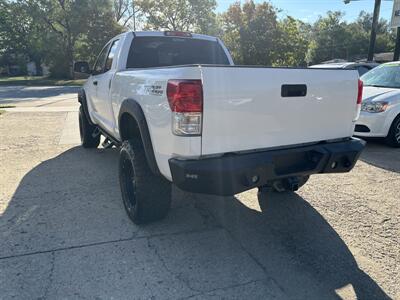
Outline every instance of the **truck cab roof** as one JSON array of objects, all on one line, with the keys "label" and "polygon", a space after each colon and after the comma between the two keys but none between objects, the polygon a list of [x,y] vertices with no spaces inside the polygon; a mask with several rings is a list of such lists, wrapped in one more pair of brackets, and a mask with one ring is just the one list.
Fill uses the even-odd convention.
[{"label": "truck cab roof", "polygon": [[160,37],[165,36],[174,37],[172,36],[200,39],[213,41],[217,41],[219,39],[217,38],[212,36],[194,33],[179,31],[131,31],[135,36],[146,37],[155,37],[159,36]]}]

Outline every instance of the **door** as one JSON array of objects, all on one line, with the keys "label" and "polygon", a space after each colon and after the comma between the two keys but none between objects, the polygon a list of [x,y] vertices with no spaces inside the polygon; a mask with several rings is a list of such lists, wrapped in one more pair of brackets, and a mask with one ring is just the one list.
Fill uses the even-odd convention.
[{"label": "door", "polygon": [[97,76],[97,91],[96,95],[98,103],[98,112],[104,127],[109,133],[114,133],[114,127],[115,123],[112,109],[112,105],[110,97],[110,92],[112,81],[116,71],[116,69],[113,65],[114,58],[119,44],[119,40],[115,40],[111,42],[110,46],[105,62],[103,73]]},{"label": "door", "polygon": [[91,107],[93,114],[96,119],[99,119],[98,116],[100,112],[100,102],[98,97],[97,96],[97,89],[99,81],[99,80],[104,72],[105,64],[110,44],[107,44],[102,50],[99,55],[97,59],[93,68],[92,75],[89,79],[88,86],[89,90]]}]

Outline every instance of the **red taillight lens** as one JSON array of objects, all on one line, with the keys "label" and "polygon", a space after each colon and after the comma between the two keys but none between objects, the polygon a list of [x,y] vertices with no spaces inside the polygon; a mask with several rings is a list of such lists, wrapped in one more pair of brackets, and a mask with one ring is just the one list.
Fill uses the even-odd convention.
[{"label": "red taillight lens", "polygon": [[167,86],[167,96],[170,107],[173,112],[202,112],[203,108],[203,96],[202,85],[201,80],[169,80]]},{"label": "red taillight lens", "polygon": [[363,80],[362,82],[359,78],[358,83],[358,89],[357,104],[361,104],[362,102],[363,86]]}]

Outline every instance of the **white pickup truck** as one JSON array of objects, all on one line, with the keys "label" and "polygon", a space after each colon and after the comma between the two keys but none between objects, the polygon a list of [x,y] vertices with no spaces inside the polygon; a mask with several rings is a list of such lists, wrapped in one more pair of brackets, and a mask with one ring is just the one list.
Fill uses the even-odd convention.
[{"label": "white pickup truck", "polygon": [[120,146],[119,173],[123,202],[129,216],[135,224],[161,219],[167,214],[171,201],[171,183],[186,191],[219,195],[232,195],[254,188],[269,188],[277,191],[296,190],[305,183],[311,174],[322,173],[348,172],[353,168],[364,146],[364,142],[352,137],[362,98],[362,83],[358,79],[358,71],[350,70],[276,68],[245,66],[234,66],[231,56],[219,38],[190,33],[169,31],[165,32],[128,32],[117,36],[107,43],[99,55],[92,71],[86,62],[77,62],[74,67],[75,71],[91,74],[79,95],[81,105],[79,121],[82,146],[93,149],[99,145],[101,134],[106,137],[105,146]]}]

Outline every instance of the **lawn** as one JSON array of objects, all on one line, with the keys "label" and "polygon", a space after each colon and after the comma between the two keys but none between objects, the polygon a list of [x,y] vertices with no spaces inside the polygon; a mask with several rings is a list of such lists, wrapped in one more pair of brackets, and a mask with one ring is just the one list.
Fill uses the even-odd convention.
[{"label": "lawn", "polygon": [[75,86],[73,85],[82,86],[86,79],[66,80],[58,79],[54,79],[46,77],[40,76],[19,76],[15,77],[0,77],[0,86],[11,85],[15,85],[38,86]]},{"label": "lawn", "polygon": [[4,105],[0,104],[0,115],[4,114],[6,111],[5,112],[4,108],[12,108],[16,106],[12,105]]}]

